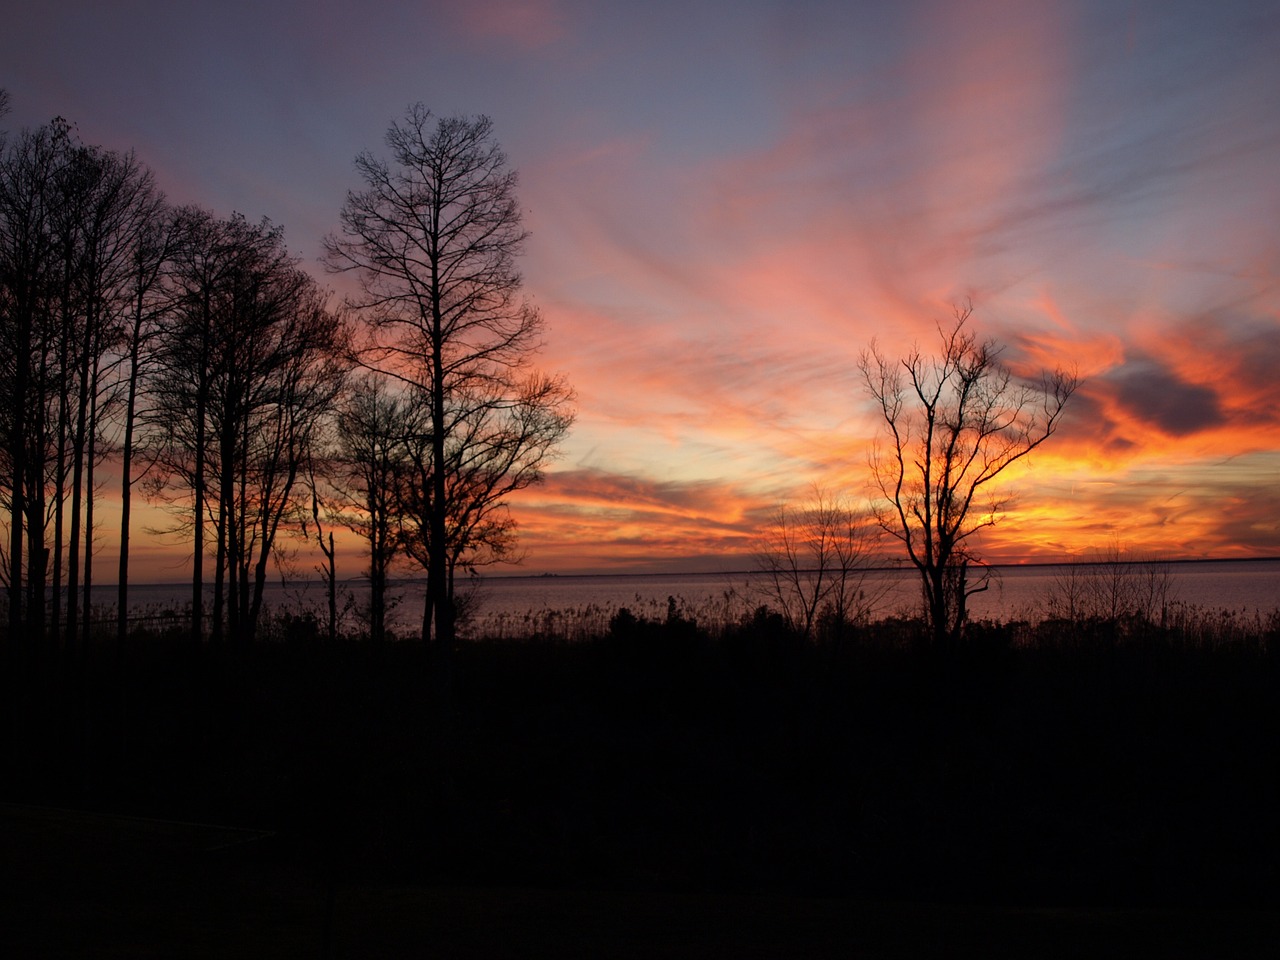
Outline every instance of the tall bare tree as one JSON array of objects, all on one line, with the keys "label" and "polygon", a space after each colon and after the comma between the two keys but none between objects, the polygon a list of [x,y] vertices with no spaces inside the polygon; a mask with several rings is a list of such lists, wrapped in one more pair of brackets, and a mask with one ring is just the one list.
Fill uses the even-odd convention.
[{"label": "tall bare tree", "polygon": [[50,378],[58,348],[55,298],[57,266],[52,220],[58,207],[58,173],[65,156],[65,136],[52,125],[19,134],[0,154],[0,431],[3,435],[3,471],[8,530],[5,558],[11,636],[18,637],[28,611],[37,621],[31,633],[36,637],[43,631],[39,623],[44,608],[45,544],[45,495],[50,431],[48,405],[53,388]]},{"label": "tall bare tree", "polygon": [[166,271],[172,247],[177,238],[177,218],[164,207],[162,195],[156,194],[156,213],[140,232],[133,247],[129,277],[129,304],[125,324],[120,368],[124,384],[124,406],[120,437],[121,476],[120,497],[119,556],[117,574],[117,642],[124,643],[128,627],[130,560],[133,488],[146,474],[145,464],[141,476],[135,476],[135,458],[140,406],[144,407],[150,369],[157,357],[156,344],[164,321],[172,307],[171,288],[166,281]]},{"label": "tall bare tree", "polygon": [[[308,275],[295,268],[281,277],[280,297],[266,304],[268,312],[259,318],[261,338],[243,366],[265,382],[262,392],[248,391],[249,402],[238,420],[238,462],[228,471],[225,452],[219,458],[223,476],[234,472],[235,486],[229,514],[236,535],[228,538],[228,563],[234,577],[232,597],[239,600],[239,609],[231,612],[236,635],[252,640],[257,630],[269,564],[283,524],[299,525],[312,506],[304,476],[346,375],[347,331],[339,317],[327,308],[326,298]],[[273,322],[262,323],[273,314]]]},{"label": "tall bare tree", "polygon": [[972,308],[956,308],[952,325],[939,327],[940,347],[937,356],[928,356],[915,346],[903,359],[887,359],[874,343],[859,359],[863,381],[883,422],[884,440],[873,450],[871,464],[881,499],[879,522],[889,535],[900,541],[921,579],[924,609],[934,642],[940,645],[960,640],[967,617],[967,598],[990,585],[985,567],[971,580],[969,567],[981,565],[971,539],[981,530],[995,524],[1012,497],[994,483],[1006,469],[1035,450],[1057,430],[1065,407],[1078,383],[1076,375],[1060,369],[1033,382],[1015,378],[1001,360],[1002,348],[993,340],[980,341],[966,326]]},{"label": "tall bare tree", "polygon": [[[58,238],[64,238],[70,296],[63,297],[64,331],[72,364],[70,381],[75,387],[65,395],[70,462],[70,512],[67,575],[67,632],[73,636],[77,625],[77,607],[82,613],[83,640],[88,638],[95,541],[96,467],[111,450],[110,435],[121,398],[128,394],[130,373],[124,361],[133,306],[138,254],[163,212],[163,202],[151,173],[130,154],[118,154],[93,147],[76,146],[71,152],[64,207],[75,218],[71,223],[59,216]],[[83,596],[75,596],[79,585]]]},{"label": "tall bare tree", "polygon": [[280,230],[266,221],[254,225],[238,215],[221,221],[204,211],[188,210],[174,257],[176,319],[166,327],[153,400],[153,424],[158,428],[169,495],[182,514],[193,543],[192,633],[202,634],[203,576],[207,531],[213,532],[214,580],[212,634],[219,639],[228,620],[233,637],[249,641],[256,630],[269,563],[281,524],[294,522],[311,506],[301,484],[321,424],[341,386],[347,349],[345,326],[326,307],[324,295],[286,252]]},{"label": "tall bare tree", "polygon": [[25,607],[30,634],[43,635],[46,592],[52,570],[52,632],[57,636],[65,597],[68,635],[75,639],[79,611],[88,607],[94,549],[95,468],[107,451],[107,426],[118,381],[113,361],[128,297],[126,280],[136,239],[156,214],[159,202],[150,174],[134,157],[79,144],[65,120],[20,135],[0,161],[0,314],[3,324],[5,448],[9,478],[11,600],[25,586],[26,600],[11,606],[13,614]]},{"label": "tall bare tree", "polygon": [[355,162],[365,188],[349,193],[341,212],[341,233],[326,239],[326,262],[331,271],[354,272],[362,293],[350,303],[368,320],[372,335],[364,360],[421,395],[428,411],[426,430],[413,440],[414,467],[406,547],[428,573],[423,639],[434,638],[447,650],[455,637],[454,571],[510,554],[514,524],[505,509],[507,495],[542,479],[542,467],[570,426],[572,393],[564,380],[531,371],[531,358],[541,344],[543,317],[520,293],[522,281],[515,264],[527,237],[516,195],[517,177],[494,139],[491,120],[481,117],[436,118],[420,103],[388,129],[391,164],[364,152]]}]

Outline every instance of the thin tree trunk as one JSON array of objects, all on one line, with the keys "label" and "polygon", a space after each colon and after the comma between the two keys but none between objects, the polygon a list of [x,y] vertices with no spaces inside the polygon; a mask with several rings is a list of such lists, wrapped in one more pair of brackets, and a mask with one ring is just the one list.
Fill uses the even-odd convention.
[{"label": "thin tree trunk", "polygon": [[370,633],[372,641],[381,642],[385,635],[385,610],[386,576],[381,554],[379,553],[380,547],[376,547],[371,553],[370,582]]},{"label": "thin tree trunk", "polygon": [[237,580],[235,610],[237,638],[244,632],[244,639],[252,639],[256,634],[256,613],[251,612],[249,571],[252,558],[249,519],[248,464],[250,435],[248,403],[237,429],[236,442],[242,446],[238,453],[238,469],[236,477],[238,484],[234,510],[235,540],[236,544],[234,574]]},{"label": "thin tree trunk", "polygon": [[59,382],[57,444],[54,485],[54,521],[52,578],[51,631],[55,643],[61,645],[63,554],[63,541],[65,526],[67,443],[70,427],[68,414],[69,370],[71,361],[68,353],[69,333],[65,324],[59,350]]},{"label": "thin tree trunk", "polygon": [[[433,376],[432,391],[432,501],[430,507],[430,538],[428,576],[428,592],[435,610],[435,641],[441,648],[443,668],[447,676],[454,637],[454,622],[452,596],[448,588],[446,548],[446,509],[445,446],[444,442],[445,428],[443,352],[441,324],[437,306],[434,320],[435,340],[432,351]],[[424,642],[429,639],[424,631]]]},{"label": "thin tree trunk", "polygon": [[336,556],[334,540],[334,536],[331,531],[328,535],[328,548],[326,557],[328,565],[329,639],[331,644],[336,642],[337,636],[336,566]]},{"label": "thin tree trunk", "polygon": [[32,419],[34,434],[31,449],[34,455],[27,476],[27,548],[28,552],[27,579],[26,628],[33,639],[44,638],[45,602],[47,569],[46,532],[46,507],[44,475],[47,428],[46,414],[48,403],[46,388],[48,381],[47,351],[42,345],[37,391],[33,406],[36,415]]},{"label": "thin tree trunk", "polygon": [[193,479],[194,513],[191,626],[192,640],[197,642],[203,639],[203,570],[204,548],[205,472],[205,454],[208,381],[210,307],[207,294],[203,306],[200,359],[195,415],[196,428],[195,447],[195,463]]},{"label": "thin tree trunk", "polygon": [[98,380],[100,375],[98,359],[98,345],[96,342],[92,373],[87,444],[85,507],[84,563],[83,574],[83,642],[87,649],[90,640],[92,616],[91,599],[94,534],[94,506],[96,497],[94,487],[96,449]]},{"label": "thin tree trunk", "polygon": [[16,639],[21,635],[23,598],[23,563],[22,558],[23,542],[24,508],[22,492],[23,483],[20,472],[15,469],[13,481],[11,485],[11,498],[9,557],[9,625],[10,637]]},{"label": "thin tree trunk", "polygon": [[30,356],[30,322],[19,316],[18,342],[15,348],[14,403],[12,433],[10,440],[10,456],[12,475],[10,505],[9,582],[9,617],[10,637],[16,639],[21,635],[23,620],[23,538],[26,509],[24,492],[26,468],[26,446],[25,423]]},{"label": "thin tree trunk", "polygon": [[[26,484],[28,492],[26,500],[27,517],[26,522],[28,559],[27,564],[27,588],[25,629],[34,643],[43,638],[45,557],[44,552],[44,504],[42,479],[39,460],[30,461]],[[37,445],[33,449],[43,449]]]},{"label": "thin tree trunk", "polygon": [[[67,547],[68,565],[66,600],[67,606],[66,631],[68,644],[75,645],[79,632],[79,606],[80,548],[82,524],[82,503],[84,476],[84,463],[89,400],[88,395],[88,343],[85,343],[85,359],[79,369],[80,381],[75,426],[72,441],[72,473],[70,533]],[[92,322],[90,318],[86,318],[87,324]]]},{"label": "thin tree trunk", "polygon": [[[214,531],[216,540],[215,559],[214,588],[212,606],[211,638],[214,643],[221,642],[224,637],[224,623],[226,570],[228,563],[228,508],[228,499],[222,495],[218,507],[218,516]],[[234,598],[235,570],[233,566],[232,575],[232,624],[231,633],[235,633],[234,614]],[[225,494],[225,483],[222,483],[223,490]]]},{"label": "thin tree trunk", "polygon": [[254,569],[254,586],[251,606],[247,621],[246,640],[251,640],[255,637],[262,606],[271,543],[270,520],[269,511],[264,510],[261,515],[261,534],[262,540],[258,548],[258,554]]},{"label": "thin tree trunk", "polygon": [[117,645],[122,648],[128,636],[129,569],[133,443],[139,370],[139,346],[142,305],[140,294],[130,347],[130,361],[123,440],[121,475],[121,516],[119,532],[119,552],[117,598]]}]

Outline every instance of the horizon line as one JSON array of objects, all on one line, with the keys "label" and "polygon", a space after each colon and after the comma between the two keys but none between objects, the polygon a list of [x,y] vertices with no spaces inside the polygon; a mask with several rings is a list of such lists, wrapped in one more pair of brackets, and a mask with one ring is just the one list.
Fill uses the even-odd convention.
[{"label": "horizon line", "polygon": [[[1152,564],[1186,565],[1195,563],[1264,562],[1280,561],[1280,554],[1243,557],[1208,557],[1142,558],[1111,560],[1103,559],[1078,559],[992,562],[975,566],[975,569],[1023,569],[1073,565],[1104,566],[1122,566]],[[535,573],[505,573],[477,576],[481,580],[497,580],[577,578],[677,577],[747,575],[765,573],[758,569],[728,568],[700,570],[679,569],[657,570],[630,570],[607,572],[588,572],[581,570],[556,571],[546,570]],[[891,563],[881,563],[863,568],[866,572],[899,572],[913,570],[911,563],[905,560]],[[129,581],[129,587],[192,586],[188,580],[163,580]],[[299,577],[290,579],[268,578],[268,585],[323,584],[324,580],[317,577]],[[425,575],[389,578],[389,584],[398,585],[427,582]],[[368,577],[339,578],[337,584],[353,584],[368,583]],[[119,581],[93,583],[91,589],[119,588]],[[203,583],[205,589],[216,586],[212,580]],[[799,572],[815,572],[808,568]]]}]

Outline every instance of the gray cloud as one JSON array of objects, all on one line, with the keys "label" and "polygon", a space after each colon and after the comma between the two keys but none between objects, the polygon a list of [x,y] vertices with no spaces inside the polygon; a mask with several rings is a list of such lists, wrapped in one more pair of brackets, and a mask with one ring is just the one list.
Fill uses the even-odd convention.
[{"label": "gray cloud", "polygon": [[1134,416],[1154,426],[1166,434],[1184,436],[1222,425],[1226,421],[1216,393],[1207,387],[1186,382],[1157,361],[1148,358],[1124,365],[1109,377],[1116,383],[1116,398],[1119,404]]}]

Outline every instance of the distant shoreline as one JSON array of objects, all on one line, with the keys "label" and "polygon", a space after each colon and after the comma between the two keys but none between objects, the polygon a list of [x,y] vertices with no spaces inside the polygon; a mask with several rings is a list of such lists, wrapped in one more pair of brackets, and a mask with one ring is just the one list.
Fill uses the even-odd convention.
[{"label": "distant shoreline", "polygon": [[[741,569],[690,571],[637,571],[602,573],[568,572],[508,573],[480,576],[481,581],[538,580],[549,579],[609,579],[672,578],[728,576],[748,576],[758,574],[758,569]],[[1026,570],[1068,566],[1074,564],[1093,566],[1132,566],[1152,563],[1182,566],[1194,564],[1267,563],[1280,561],[1280,556],[1255,557],[1159,558],[1111,561],[1081,559],[1075,560],[992,563],[989,568],[997,571]],[[129,589],[158,587],[173,588],[184,586],[190,587],[190,579],[189,580],[130,582]],[[906,561],[890,565],[882,564],[867,568],[869,572],[909,572],[914,569]],[[426,583],[426,576],[394,577],[388,584],[397,587]],[[324,581],[313,577],[284,580],[285,586],[323,585]],[[338,586],[364,585],[369,582],[366,576],[338,579]],[[93,589],[117,589],[119,584],[94,582]],[[268,586],[280,586],[282,581],[277,578],[268,578]],[[204,583],[205,588],[213,588],[212,581]]]}]

